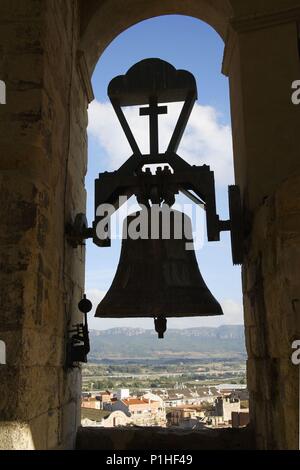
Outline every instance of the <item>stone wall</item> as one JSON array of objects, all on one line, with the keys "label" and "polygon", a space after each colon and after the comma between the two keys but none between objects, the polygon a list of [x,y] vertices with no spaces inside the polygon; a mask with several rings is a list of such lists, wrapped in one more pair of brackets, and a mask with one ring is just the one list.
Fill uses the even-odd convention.
[{"label": "stone wall", "polygon": [[250,405],[251,421],[255,429],[258,447],[265,449],[297,449],[299,445],[299,368],[291,364],[292,344],[293,340],[300,337],[299,309],[300,283],[300,193],[299,124],[300,108],[291,103],[292,82],[300,76],[300,65],[298,45],[297,23],[300,13],[299,9],[281,15],[252,16],[232,22],[232,29],[226,55],[228,72],[230,79],[234,150],[236,180],[242,189],[245,220],[245,261],[243,265],[243,283],[246,343],[248,355],[248,385],[250,389]]},{"label": "stone wall", "polygon": [[[299,338],[300,255],[299,250],[299,186],[297,182],[300,175],[299,113],[300,108],[293,105],[291,99],[293,81],[300,78],[299,42],[300,0],[253,0],[249,1],[231,0],[222,1],[214,0],[190,2],[164,0],[149,2],[135,0],[119,1],[117,10],[115,0],[108,0],[97,5],[93,0],[91,11],[85,3],[82,10],[83,14],[81,45],[86,52],[91,72],[98,58],[111,39],[128,27],[144,18],[167,13],[178,13],[189,14],[208,22],[221,35],[225,43],[223,73],[229,77],[235,172],[236,182],[241,188],[245,221],[245,258],[243,273],[244,306],[248,357],[248,380],[250,388],[250,402],[251,418],[259,448],[297,449],[299,444],[299,392],[298,369],[291,364],[291,347],[293,339]],[[113,15],[116,21],[111,26],[106,19]]]},{"label": "stone wall", "polygon": [[261,448],[274,449],[297,448],[298,441],[299,419],[298,407],[299,399],[299,370],[291,361],[291,345],[293,340],[300,337],[300,222],[300,177],[294,177],[283,183],[273,195],[267,198],[255,214],[251,236],[249,240],[247,261],[243,268],[246,339],[248,355],[248,385],[250,393],[252,422],[260,424],[256,427],[258,444]]},{"label": "stone wall", "polygon": [[76,444],[76,449],[81,450],[156,450],[160,449],[180,451],[195,450],[251,450],[255,449],[255,442],[253,434],[250,427],[242,429],[207,429],[203,431],[190,431],[176,428],[170,429],[138,427],[122,428],[103,428],[81,427],[78,432]]},{"label": "stone wall", "polygon": [[0,448],[42,448],[73,447],[76,430],[80,417],[78,412],[81,386],[80,369],[68,370],[64,368],[67,330],[76,319],[77,303],[81,298],[84,279],[84,248],[73,249],[65,241],[65,226],[77,212],[85,212],[84,176],[86,171],[86,114],[87,102],[77,65],[78,17],[77,2],[61,0],[1,0],[0,5],[0,76],[7,85],[7,104],[0,107],[0,145],[1,149],[0,172],[1,203],[0,208],[0,274],[1,278],[0,339],[5,341],[7,350],[7,365],[0,365]]}]

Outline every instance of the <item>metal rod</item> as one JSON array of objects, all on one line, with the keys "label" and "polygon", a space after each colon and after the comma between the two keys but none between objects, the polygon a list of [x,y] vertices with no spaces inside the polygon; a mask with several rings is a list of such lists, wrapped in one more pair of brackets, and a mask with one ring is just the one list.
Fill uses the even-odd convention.
[{"label": "metal rod", "polygon": [[196,93],[194,90],[193,92],[189,92],[180,114],[170,141],[167,151],[176,153],[183,135],[196,99]]},{"label": "metal rod", "polygon": [[119,104],[116,100],[112,99],[111,100],[112,104],[116,114],[118,118],[124,132],[131,148],[134,154],[141,154],[140,150],[134,137],[133,133],[132,133],[124,114]]}]

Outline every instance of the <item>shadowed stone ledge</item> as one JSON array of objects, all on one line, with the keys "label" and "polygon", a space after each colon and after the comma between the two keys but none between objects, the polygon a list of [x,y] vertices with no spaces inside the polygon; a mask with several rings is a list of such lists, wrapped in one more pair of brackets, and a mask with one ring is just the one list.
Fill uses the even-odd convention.
[{"label": "shadowed stone ledge", "polygon": [[149,428],[111,428],[89,427],[80,427],[77,434],[76,449],[81,450],[154,450],[162,449],[173,450],[243,450],[254,450],[255,447],[253,435],[250,428],[234,429],[210,429],[198,431],[190,431],[177,429]]}]

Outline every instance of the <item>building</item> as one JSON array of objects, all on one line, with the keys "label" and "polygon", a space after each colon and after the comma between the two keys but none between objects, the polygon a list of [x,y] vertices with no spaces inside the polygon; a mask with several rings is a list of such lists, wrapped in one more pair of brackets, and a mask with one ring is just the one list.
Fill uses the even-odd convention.
[{"label": "building", "polygon": [[110,413],[109,412],[98,409],[91,408],[85,407],[82,406],[81,411],[81,425],[84,426],[100,426],[103,419],[107,418],[108,417]]},{"label": "building", "polygon": [[112,392],[111,392],[107,390],[107,391],[100,392],[96,395],[96,399],[100,401],[100,409],[105,409],[105,404],[110,403],[113,396]]},{"label": "building", "polygon": [[81,425],[84,426],[112,427],[125,426],[132,424],[132,421],[126,414],[119,410],[111,412],[102,410],[85,408],[83,407],[81,410]]},{"label": "building", "polygon": [[249,391],[246,389],[242,389],[244,390],[237,390],[233,392],[229,395],[229,397],[234,398],[238,398],[240,401],[240,406],[241,410],[249,410]]},{"label": "building", "polygon": [[166,418],[165,407],[161,400],[153,400],[146,398],[141,397],[137,398],[133,398],[129,397],[129,398],[121,400],[116,400],[112,401],[111,406],[111,411],[119,410],[123,411],[126,415],[131,417],[133,424],[140,426],[166,426]]},{"label": "building", "polygon": [[216,387],[198,387],[197,386],[196,391],[198,398],[198,403],[201,404],[205,402],[208,403],[214,403],[215,399],[219,396],[220,396],[220,393]]},{"label": "building", "polygon": [[198,429],[204,427],[205,419],[205,414],[200,406],[187,406],[183,405],[178,407],[168,409],[167,420],[168,426],[177,426],[181,428],[192,429]]},{"label": "building", "polygon": [[194,388],[188,388],[180,390],[173,390],[175,389],[166,390],[163,396],[164,401],[166,406],[171,407],[177,407],[183,405],[199,405],[205,402],[209,403],[213,403],[217,397],[221,395],[216,387],[196,387]]},{"label": "building", "polygon": [[167,394],[165,398],[164,397],[165,406],[170,407],[174,407],[185,404],[184,403],[184,398],[182,393],[176,390],[174,390],[170,389],[172,390],[167,390]]},{"label": "building", "polygon": [[215,410],[214,415],[222,418],[224,423],[231,423],[231,418],[232,412],[239,412],[240,410],[240,401],[238,398],[222,397],[218,397],[215,402]]},{"label": "building", "polygon": [[156,402],[158,402],[160,403],[160,407],[164,412],[165,407],[165,403],[162,397],[159,395],[155,393],[155,394],[151,392],[147,392],[142,395],[142,398]]},{"label": "building", "polygon": [[86,397],[82,398],[81,407],[82,408],[86,408],[99,410],[102,409],[100,400],[95,397],[89,396],[91,397]]},{"label": "building", "polygon": [[122,388],[118,390],[117,391],[115,395],[115,396],[118,400],[122,400],[128,398],[130,396],[129,389]]},{"label": "building", "polygon": [[239,412],[233,411],[232,414],[232,427],[235,428],[243,427],[248,425],[250,421],[249,412],[249,410],[242,410]]},{"label": "building", "polygon": [[242,393],[244,390],[246,393],[247,389],[247,385],[243,384],[231,384],[225,383],[227,384],[221,384],[215,387],[218,391],[219,394],[225,395],[229,395],[233,393]]}]

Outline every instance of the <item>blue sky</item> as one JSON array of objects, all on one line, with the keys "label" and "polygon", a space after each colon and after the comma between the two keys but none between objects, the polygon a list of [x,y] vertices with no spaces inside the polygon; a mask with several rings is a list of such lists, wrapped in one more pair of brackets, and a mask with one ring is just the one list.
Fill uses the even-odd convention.
[{"label": "blue sky", "polygon": [[[228,79],[221,74],[221,69],[224,45],[217,33],[205,23],[190,17],[171,15],[152,19],[139,23],[121,34],[106,49],[98,62],[92,78],[95,100],[89,107],[89,161],[86,182],[88,200],[87,211],[89,223],[92,224],[94,209],[94,181],[99,172],[116,170],[131,154],[119,124],[108,101],[107,94],[107,86],[111,79],[117,75],[124,74],[135,63],[148,57],[158,57],[169,62],[178,69],[185,69],[193,73],[196,79],[198,90],[198,100],[178,153],[192,164],[209,164],[215,172],[217,199],[217,209],[221,218],[228,218],[227,186],[234,182],[232,163],[232,152]],[[203,246],[196,253],[201,272],[209,288],[222,305],[224,312],[224,317],[213,317],[168,319],[168,327],[216,326],[229,323],[242,323],[242,304],[240,268],[232,265],[229,233],[222,233],[220,242],[208,243],[205,236]],[[110,286],[116,270],[120,251],[120,240],[113,240],[111,248],[97,248],[91,241],[87,241],[86,264],[86,292],[96,306]],[[153,327],[153,319],[94,319],[90,317],[89,323],[91,328],[101,329],[119,326],[135,326],[149,328]],[[141,141],[145,141],[148,127],[147,119],[138,116],[135,110],[130,110],[127,116]],[[162,141],[166,141],[179,107],[169,108],[170,116],[160,117]],[[195,213],[191,219],[197,223],[197,235],[205,233],[205,228],[203,216],[195,218]],[[180,197],[177,202],[188,203],[187,199]]]}]

